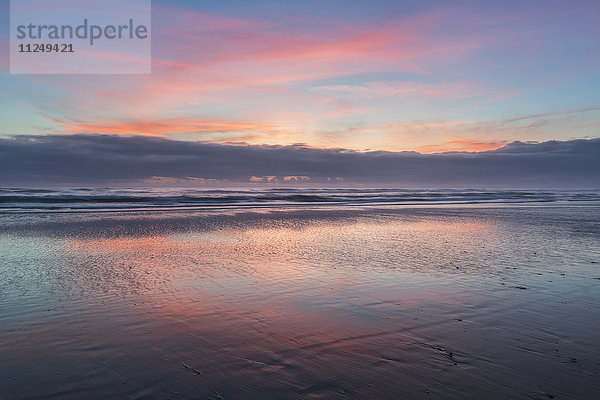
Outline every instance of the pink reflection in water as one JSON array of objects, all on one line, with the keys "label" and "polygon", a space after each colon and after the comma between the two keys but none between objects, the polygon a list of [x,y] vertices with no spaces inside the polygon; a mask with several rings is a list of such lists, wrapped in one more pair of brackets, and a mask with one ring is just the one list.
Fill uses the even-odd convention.
[{"label": "pink reflection in water", "polygon": [[[587,393],[592,383],[586,376],[573,374],[573,365],[562,363],[573,353],[578,360],[593,360],[598,354],[585,327],[599,318],[596,312],[580,310],[592,301],[582,288],[593,290],[581,275],[571,279],[568,286],[552,281],[561,276],[552,256],[557,252],[577,271],[593,239],[585,235],[564,235],[488,211],[397,215],[388,211],[365,216],[329,219],[307,218],[265,218],[198,229],[160,229],[165,220],[147,220],[142,229],[125,234],[99,229],[92,235],[2,237],[2,246],[18,245],[27,251],[3,260],[4,266],[17,261],[25,268],[17,272],[32,278],[26,302],[19,303],[14,287],[3,303],[20,312],[2,314],[10,326],[0,331],[8,345],[2,351],[3,369],[16,377],[5,385],[6,391],[31,397],[62,393],[67,397],[207,398],[217,391],[225,398],[331,398],[348,395],[352,398],[387,398],[391,396],[461,398],[466,392],[488,398],[503,398],[538,390],[536,384],[553,393]],[[27,385],[28,376],[43,376],[36,386]],[[565,211],[564,218],[579,218]]]}]

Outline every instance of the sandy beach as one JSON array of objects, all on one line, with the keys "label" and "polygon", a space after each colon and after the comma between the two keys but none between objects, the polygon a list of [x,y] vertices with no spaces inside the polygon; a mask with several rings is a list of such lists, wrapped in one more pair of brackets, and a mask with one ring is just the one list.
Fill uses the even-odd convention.
[{"label": "sandy beach", "polygon": [[262,399],[266,398],[439,399],[594,399],[600,379],[600,351],[598,345],[600,282],[600,209],[596,206],[519,206],[306,208],[287,209],[205,210],[158,212],[7,213],[0,216],[0,389],[4,399],[60,398],[65,399]]}]

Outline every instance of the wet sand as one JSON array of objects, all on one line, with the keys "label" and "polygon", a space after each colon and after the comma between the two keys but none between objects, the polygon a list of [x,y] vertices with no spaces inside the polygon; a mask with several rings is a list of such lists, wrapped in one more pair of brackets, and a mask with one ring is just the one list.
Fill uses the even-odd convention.
[{"label": "wet sand", "polygon": [[222,211],[98,213],[16,213],[0,215],[0,399],[296,399],[303,398],[326,399],[595,399],[600,385],[600,206],[473,207],[315,209]]}]

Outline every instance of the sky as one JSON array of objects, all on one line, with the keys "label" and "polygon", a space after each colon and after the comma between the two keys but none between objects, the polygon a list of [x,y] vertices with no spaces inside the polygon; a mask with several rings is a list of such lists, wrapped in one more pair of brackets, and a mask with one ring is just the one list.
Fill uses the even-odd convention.
[{"label": "sky", "polygon": [[600,125],[600,1],[417,1],[379,0],[363,1],[331,0],[277,1],[177,0],[152,2],[152,75],[9,75],[8,49],[8,0],[0,0],[0,138],[18,142],[21,135],[50,136],[67,141],[69,135],[93,134],[129,137],[157,137],[169,141],[189,141],[234,146],[292,146],[334,152],[340,149],[361,152],[418,152],[424,154],[455,152],[484,152],[504,148],[514,142],[567,141],[599,137]]}]

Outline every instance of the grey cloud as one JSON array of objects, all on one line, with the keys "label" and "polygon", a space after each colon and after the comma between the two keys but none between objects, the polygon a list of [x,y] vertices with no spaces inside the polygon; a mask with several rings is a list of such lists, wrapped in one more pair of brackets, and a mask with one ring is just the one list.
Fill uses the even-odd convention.
[{"label": "grey cloud", "polygon": [[513,142],[498,150],[474,153],[455,153],[421,154],[414,152],[359,152],[341,149],[316,149],[299,145],[287,146],[241,145],[178,141],[156,137],[97,135],[50,135],[46,136],[17,136],[0,139],[0,186],[15,186],[67,184],[108,185],[141,183],[153,177],[184,179],[191,177],[226,181],[230,184],[248,183],[251,177],[275,176],[283,183],[283,176],[309,176],[311,184],[326,184],[343,180],[344,184],[411,186],[415,187],[435,186],[442,187],[600,187],[600,138],[586,140],[554,141],[539,143]]}]

